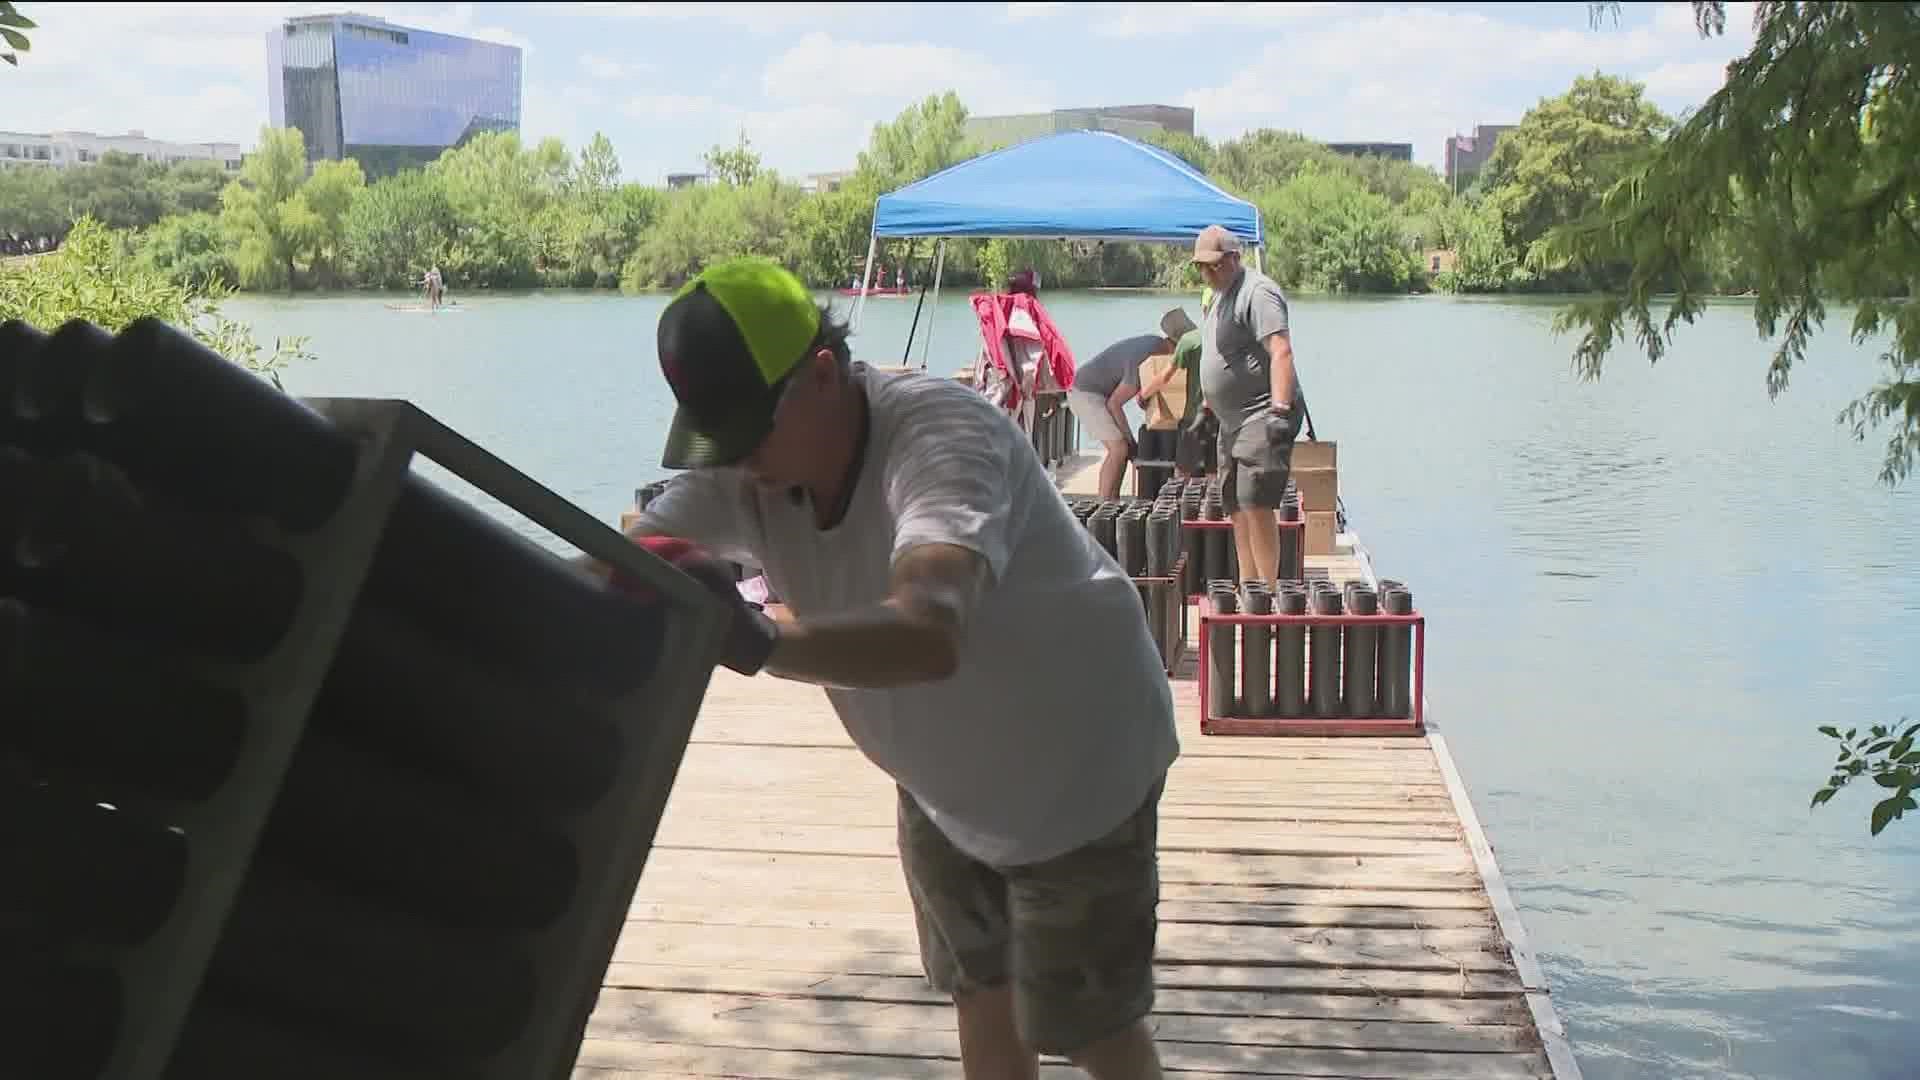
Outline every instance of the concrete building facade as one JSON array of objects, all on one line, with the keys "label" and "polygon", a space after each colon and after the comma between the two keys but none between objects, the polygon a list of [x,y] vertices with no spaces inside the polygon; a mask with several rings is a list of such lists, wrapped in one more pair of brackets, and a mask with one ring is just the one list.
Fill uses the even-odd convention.
[{"label": "concrete building facade", "polygon": [[1336,153],[1355,157],[1372,156],[1383,157],[1393,160],[1408,162],[1413,161],[1413,147],[1412,143],[1396,142],[1334,142],[1325,144],[1328,148]]},{"label": "concrete building facade", "polygon": [[1149,104],[1142,105],[1065,108],[1040,113],[971,117],[967,120],[966,135],[986,148],[993,149],[1056,133],[1077,130],[1104,130],[1138,139],[1161,130],[1194,135],[1194,109],[1183,107]]},{"label": "concrete building facade", "polygon": [[167,165],[194,160],[213,161],[229,172],[238,172],[243,154],[238,143],[184,143],[148,138],[143,131],[134,130],[120,135],[103,135],[90,132],[62,131],[43,133],[24,133],[0,131],[0,167],[35,166],[66,168],[97,163],[109,152],[125,153],[153,163]]}]

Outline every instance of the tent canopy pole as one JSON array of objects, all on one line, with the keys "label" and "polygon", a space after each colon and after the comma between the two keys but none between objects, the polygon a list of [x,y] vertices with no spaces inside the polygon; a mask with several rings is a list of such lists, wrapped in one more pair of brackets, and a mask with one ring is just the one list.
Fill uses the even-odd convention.
[{"label": "tent canopy pole", "polygon": [[856,299],[852,320],[852,330],[857,332],[863,316],[866,295],[870,288],[874,261],[877,250],[877,234],[870,231],[870,239],[862,274],[860,291]]}]

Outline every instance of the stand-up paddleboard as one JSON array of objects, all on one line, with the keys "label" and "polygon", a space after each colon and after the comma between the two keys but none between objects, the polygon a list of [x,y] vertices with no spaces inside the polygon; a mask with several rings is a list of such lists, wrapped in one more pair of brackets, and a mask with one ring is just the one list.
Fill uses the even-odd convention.
[{"label": "stand-up paddleboard", "polygon": [[[903,297],[913,295],[914,290],[910,287],[904,288],[873,288],[865,290],[865,295],[869,297]],[[847,287],[837,289],[839,295],[856,297],[862,295],[862,289]]]},{"label": "stand-up paddleboard", "polygon": [[384,305],[390,310],[412,313],[458,313],[465,310],[456,304],[444,304],[437,308],[424,304],[389,304]]}]

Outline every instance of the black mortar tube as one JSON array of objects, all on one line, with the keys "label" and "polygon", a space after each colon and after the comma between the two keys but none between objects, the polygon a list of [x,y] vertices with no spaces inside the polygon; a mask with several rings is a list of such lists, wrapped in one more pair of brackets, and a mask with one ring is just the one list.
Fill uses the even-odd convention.
[{"label": "black mortar tube", "polygon": [[[1274,698],[1278,716],[1294,718],[1305,715],[1305,685],[1307,628],[1300,625],[1282,625],[1276,631],[1276,684]],[[1277,598],[1279,613],[1287,615],[1305,615],[1308,607],[1308,595],[1303,588],[1284,586]]]},{"label": "black mortar tube", "polygon": [[[1237,707],[1234,692],[1235,659],[1234,655],[1235,627],[1230,624],[1211,624],[1208,631],[1209,666],[1205,676],[1208,680],[1208,719],[1218,719],[1235,715]],[[1236,613],[1238,601],[1231,581],[1213,581],[1209,583],[1208,597],[1211,613],[1218,615],[1230,615]]]},{"label": "black mortar tube", "polygon": [[[1249,624],[1241,626],[1240,645],[1240,672],[1242,688],[1243,716],[1261,718],[1272,715],[1272,630],[1270,626]],[[1244,583],[1246,614],[1263,615],[1272,614],[1274,596],[1264,581],[1252,580]]]},{"label": "black mortar tube", "polygon": [[[1383,716],[1405,718],[1411,714],[1411,661],[1412,627],[1403,625],[1384,628],[1381,634],[1379,661],[1380,712]],[[1397,615],[1411,614],[1413,610],[1412,594],[1401,584],[1396,582],[1382,594],[1385,613]]]},{"label": "black mortar tube", "polygon": [[[1376,717],[1378,705],[1376,688],[1379,627],[1370,626],[1349,626],[1346,631],[1344,642],[1344,675],[1343,679],[1344,711],[1350,717]],[[1373,615],[1378,613],[1377,595],[1365,583],[1356,583],[1349,588],[1347,602],[1350,613],[1356,615]]]},{"label": "black mortar tube", "polygon": [[[1312,715],[1319,717],[1332,717],[1338,715],[1340,707],[1341,627],[1331,625],[1316,625],[1310,628],[1309,638],[1310,660],[1309,678],[1310,682],[1309,702]],[[1315,590],[1313,597],[1313,612],[1319,615],[1338,615],[1344,613],[1340,592],[1329,587]]]}]

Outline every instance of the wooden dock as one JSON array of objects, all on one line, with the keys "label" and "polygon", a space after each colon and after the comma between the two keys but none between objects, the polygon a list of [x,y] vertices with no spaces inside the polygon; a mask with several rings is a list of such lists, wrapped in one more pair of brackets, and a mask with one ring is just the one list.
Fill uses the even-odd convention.
[{"label": "wooden dock", "polygon": [[[1438,1080],[1578,1079],[1579,1074],[1512,905],[1442,738],[1232,738],[1200,736],[1191,656],[1172,682],[1184,746],[1162,800],[1158,999],[1153,1021],[1166,1069],[1180,1078],[1351,1077]],[[894,787],[851,745],[820,689],[770,678],[749,680],[717,671],[575,1067],[575,1080],[679,1076],[886,1080],[961,1076],[950,1004],[925,986],[894,838]],[[1360,559],[1345,555],[1309,560],[1335,580],[1366,572]],[[1043,1076],[1083,1075],[1054,1061]]]}]

